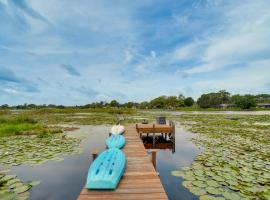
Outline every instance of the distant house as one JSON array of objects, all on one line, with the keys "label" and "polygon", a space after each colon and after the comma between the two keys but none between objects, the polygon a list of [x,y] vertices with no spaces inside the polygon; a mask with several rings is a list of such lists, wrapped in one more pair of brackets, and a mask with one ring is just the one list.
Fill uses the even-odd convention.
[{"label": "distant house", "polygon": [[257,103],[257,107],[266,108],[270,108],[270,103]]},{"label": "distant house", "polygon": [[234,104],[220,104],[219,107],[220,108],[226,109],[227,108],[233,108],[237,106]]}]

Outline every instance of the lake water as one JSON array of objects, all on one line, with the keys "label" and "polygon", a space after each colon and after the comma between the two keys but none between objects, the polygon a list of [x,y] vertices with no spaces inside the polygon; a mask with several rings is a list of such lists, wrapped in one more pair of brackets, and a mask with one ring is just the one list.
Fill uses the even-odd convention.
[{"label": "lake water", "polygon": [[[95,149],[100,152],[105,149],[104,141],[108,135],[109,127],[101,126],[81,126],[81,128],[69,133],[71,135],[86,137],[81,144],[81,148],[83,149],[83,153],[79,155],[63,156],[64,160],[59,162],[53,161],[49,161],[41,165],[35,166],[18,166],[12,167],[12,173],[16,173],[20,179],[24,181],[37,180],[41,180],[40,185],[36,186],[30,190],[30,199],[35,200],[42,200],[46,199],[55,200],[75,200],[85,183],[87,172],[92,159],[91,154],[91,150]],[[184,131],[177,127],[176,132],[176,150],[174,154],[169,150],[158,150],[157,157],[157,169],[160,174],[161,180],[169,199],[174,199],[181,200],[198,199],[182,186],[182,179],[180,178],[171,176],[171,171],[190,164],[195,156],[201,151],[190,141],[192,134]]]}]

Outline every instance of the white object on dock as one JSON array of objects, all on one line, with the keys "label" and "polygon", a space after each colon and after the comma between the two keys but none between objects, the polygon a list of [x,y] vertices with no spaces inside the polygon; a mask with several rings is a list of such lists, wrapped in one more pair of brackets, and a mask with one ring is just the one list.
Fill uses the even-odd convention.
[{"label": "white object on dock", "polygon": [[125,130],[125,127],[121,125],[114,125],[113,127],[112,125],[111,132],[112,134],[116,135],[123,134]]}]

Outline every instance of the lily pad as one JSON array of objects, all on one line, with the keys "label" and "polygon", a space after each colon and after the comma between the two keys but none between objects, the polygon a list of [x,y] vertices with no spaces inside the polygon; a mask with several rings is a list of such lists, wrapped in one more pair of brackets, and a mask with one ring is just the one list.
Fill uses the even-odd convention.
[{"label": "lily pad", "polygon": [[7,181],[6,186],[9,186],[15,183],[20,182],[20,179],[15,178],[13,179],[9,179],[11,180]]},{"label": "lily pad", "polygon": [[203,195],[198,198],[201,200],[214,200],[214,197],[210,195]]},{"label": "lily pad", "polygon": [[14,174],[10,175],[5,175],[5,176],[1,178],[1,181],[7,181],[16,177],[16,175],[12,175]]},{"label": "lily pad", "polygon": [[11,171],[11,169],[7,168],[9,169],[0,169],[0,173],[6,173]]},{"label": "lily pad", "polygon": [[8,186],[9,189],[12,189],[20,187],[24,185],[22,182],[16,182]]},{"label": "lily pad", "polygon": [[200,181],[207,181],[208,179],[206,177],[202,176],[196,176],[196,179]]},{"label": "lily pad", "polygon": [[15,194],[10,192],[4,191],[0,191],[0,199],[3,200],[11,200],[15,198],[17,196]]},{"label": "lily pad", "polygon": [[212,187],[219,187],[220,186],[217,182],[213,180],[210,180],[206,182],[206,184]]},{"label": "lily pad", "polygon": [[187,188],[192,188],[193,186],[191,181],[184,181],[183,180],[182,185]]},{"label": "lily pad", "polygon": [[220,190],[216,188],[212,187],[206,187],[206,191],[210,194],[216,195],[221,194]]},{"label": "lily pad", "polygon": [[262,197],[266,199],[270,199],[270,190],[262,193]]},{"label": "lily pad", "polygon": [[171,175],[177,177],[183,177],[184,175],[185,174],[181,171],[174,170],[176,171],[171,171]]},{"label": "lily pad", "polygon": [[198,196],[205,195],[206,193],[207,192],[203,189],[198,187],[192,187],[191,189],[190,187],[190,192]]},{"label": "lily pad", "polygon": [[226,199],[231,200],[239,200],[240,198],[240,196],[235,193],[230,192],[226,192],[222,194]]},{"label": "lily pad", "polygon": [[225,180],[221,177],[216,175],[215,174],[212,178],[217,181],[219,182],[223,182],[221,181]]},{"label": "lily pad", "polygon": [[195,180],[195,176],[193,175],[185,175],[183,176],[185,180],[194,181]]},{"label": "lily pad", "polygon": [[41,181],[32,181],[28,183],[30,186],[35,186],[39,185]]},{"label": "lily pad", "polygon": [[182,170],[186,171],[190,170],[190,167],[182,167]]},{"label": "lily pad", "polygon": [[30,194],[29,192],[25,192],[18,194],[17,199],[20,200],[27,200],[29,198]]},{"label": "lily pad", "polygon": [[194,173],[196,176],[203,176],[204,172],[201,170],[195,170]]},{"label": "lily pad", "polygon": [[33,135],[27,136],[19,135],[21,136],[0,137],[0,149],[4,151],[0,151],[0,163],[3,163],[5,165],[12,165],[14,166],[22,164],[40,164],[45,162],[49,160],[62,161],[62,159],[57,156],[64,154],[71,154],[78,150],[78,145],[81,140],[76,138],[67,137],[63,140],[61,134],[53,134],[48,137],[40,137]]},{"label": "lily pad", "polygon": [[14,190],[14,192],[18,194],[28,191],[31,187],[32,186],[26,185],[22,185],[24,186],[16,187]]},{"label": "lily pad", "polygon": [[192,183],[193,185],[201,188],[205,188],[207,186],[205,182],[201,181],[193,181]]}]

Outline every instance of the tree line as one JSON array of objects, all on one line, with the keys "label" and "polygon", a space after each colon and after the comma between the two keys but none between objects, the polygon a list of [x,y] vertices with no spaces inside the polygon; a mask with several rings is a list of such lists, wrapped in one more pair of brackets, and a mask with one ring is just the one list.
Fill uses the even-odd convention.
[{"label": "tree line", "polygon": [[270,103],[270,94],[265,94],[253,95],[249,94],[243,95],[237,94],[233,95],[225,90],[219,90],[221,91],[203,94],[195,101],[192,97],[186,97],[181,94],[177,96],[160,96],[149,101],[137,102],[131,102],[121,103],[116,100],[113,100],[109,102],[102,101],[98,102],[94,102],[84,105],[69,106],[49,104],[38,105],[34,104],[26,104],[26,103],[22,105],[10,106],[7,104],[2,105],[1,108],[6,109],[10,108],[13,109],[18,109],[51,108],[57,108],[61,109],[68,108],[77,108],[81,109],[92,108],[126,108],[149,109],[178,109],[184,107],[189,107],[212,108],[222,108],[235,107],[243,109],[249,109],[253,107],[256,107],[258,103]]},{"label": "tree line", "polygon": [[256,104],[263,103],[270,103],[270,95],[268,94],[261,94],[255,95],[247,94],[243,95],[237,94],[233,95],[228,92],[225,90],[221,90],[218,92],[214,93],[202,94],[200,98],[198,98],[197,103],[199,107],[204,108],[220,108],[227,107],[225,108],[231,107],[235,107],[243,109],[249,109],[258,105]]}]

